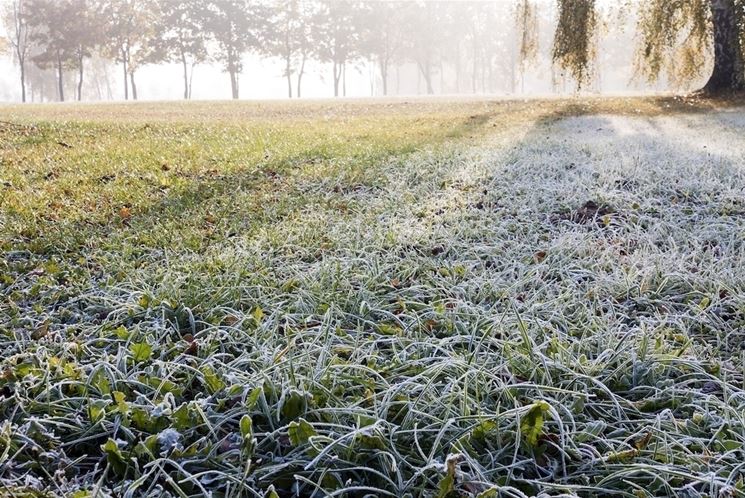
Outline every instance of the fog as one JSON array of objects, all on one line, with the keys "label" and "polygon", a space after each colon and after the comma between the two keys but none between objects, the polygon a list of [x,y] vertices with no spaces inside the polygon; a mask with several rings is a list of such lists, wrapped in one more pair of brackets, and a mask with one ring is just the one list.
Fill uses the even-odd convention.
[{"label": "fog", "polygon": [[[246,68],[240,82],[242,98],[262,100],[287,98],[286,80],[282,75],[282,65],[277,61],[263,59],[256,55],[247,55],[244,59]],[[183,91],[179,77],[181,69],[177,64],[157,64],[145,66],[137,74],[140,93],[139,100],[181,100]],[[231,99],[229,77],[215,64],[206,63],[195,67],[192,98],[196,100],[218,100]],[[303,82],[303,98],[320,98],[333,97],[333,91],[325,74],[326,65],[314,63]],[[0,64],[0,101],[20,101],[18,66],[6,55]],[[84,100],[122,100],[121,69],[110,63],[107,73],[112,92],[111,98],[107,93],[103,77],[100,78],[101,92],[100,99],[96,87],[96,81],[91,81],[91,86],[84,90]],[[348,75],[348,97],[370,96],[369,76],[356,70]],[[74,82],[70,80],[69,85],[72,91]]]},{"label": "fog", "polygon": [[[619,12],[612,1],[601,2],[592,78],[580,88],[551,62],[551,47],[556,21],[555,0],[538,0],[527,3],[535,9],[527,27],[518,25],[518,11],[525,2],[514,0],[491,2],[291,2],[248,3],[261,8],[266,21],[257,28],[254,11],[247,15],[246,30],[253,32],[241,56],[242,70],[237,73],[239,97],[243,99],[288,99],[286,68],[290,64],[295,97],[301,52],[306,60],[302,70],[302,98],[354,97],[426,95],[481,95],[514,96],[563,95],[580,92],[600,94],[631,94],[682,90],[667,83],[664,77],[653,84],[635,76],[635,55],[638,51],[634,12]],[[0,64],[0,100],[21,101],[20,68],[13,51],[10,6],[21,3],[32,19],[34,6],[46,2],[59,8],[65,1],[72,20],[81,17],[68,9],[96,7],[100,17],[87,21],[101,26],[99,38],[90,42],[82,62],[85,75],[81,95],[82,101],[123,100],[125,91],[122,65],[108,31],[112,22],[92,0],[0,0],[5,13],[2,36],[6,40]],[[147,31],[147,39],[127,40],[128,45],[142,54],[128,56],[136,75],[138,100],[175,100],[184,98],[184,67],[165,51],[159,56],[146,47],[167,38],[174,27],[167,25]],[[190,65],[191,99],[207,100],[232,98],[231,81],[218,39],[221,28],[206,21],[197,36],[207,52]],[[54,29],[36,18],[29,39],[26,82],[29,101],[60,101],[55,62],[45,55],[57,50],[38,35]],[[178,4],[188,7],[189,1],[108,0],[112,9],[124,7],[156,12]],[[77,59],[72,57],[64,63],[63,90],[68,100],[74,100],[79,70]],[[299,36],[294,46],[286,43],[287,57],[278,56],[277,38]],[[533,52],[520,61],[526,32],[534,38]],[[386,89],[383,84],[381,54],[390,55]],[[203,2],[217,9],[237,0]],[[397,19],[389,13],[407,11],[408,19]],[[314,11],[303,19],[305,7]],[[335,72],[334,59],[344,73]],[[691,81],[691,89],[702,82]],[[381,9],[389,9],[382,19]],[[339,88],[334,90],[335,74]],[[361,13],[347,11],[357,7]]]}]

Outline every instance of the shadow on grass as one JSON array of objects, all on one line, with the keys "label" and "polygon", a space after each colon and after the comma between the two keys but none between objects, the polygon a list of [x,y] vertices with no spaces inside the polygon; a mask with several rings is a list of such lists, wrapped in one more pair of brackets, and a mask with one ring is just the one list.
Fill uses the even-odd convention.
[{"label": "shadow on grass", "polygon": [[[514,168],[494,178],[502,190],[509,187],[515,194],[510,203],[526,208],[526,223],[531,219],[545,223],[549,246],[575,236],[587,237],[587,248],[603,253],[609,248],[619,248],[613,261],[602,262],[611,274],[622,269],[637,274],[638,282],[593,291],[601,318],[607,316],[609,328],[619,326],[614,317],[625,317],[621,327],[636,329],[670,327],[688,332],[701,345],[715,345],[725,356],[738,354],[745,345],[745,298],[745,286],[732,269],[743,267],[745,243],[733,234],[745,233],[745,203],[740,195],[745,188],[745,174],[740,155],[745,116],[723,111],[718,102],[662,98],[650,100],[642,112],[614,113],[604,102],[570,103],[539,120],[515,149]],[[598,259],[573,262],[596,283],[607,277],[597,273]],[[555,320],[527,307],[521,313],[539,322]],[[593,216],[580,216],[589,205],[599,206]],[[679,116],[673,121],[659,120],[664,116]],[[734,151],[731,140],[740,140]],[[600,207],[610,215],[602,217]]]}]

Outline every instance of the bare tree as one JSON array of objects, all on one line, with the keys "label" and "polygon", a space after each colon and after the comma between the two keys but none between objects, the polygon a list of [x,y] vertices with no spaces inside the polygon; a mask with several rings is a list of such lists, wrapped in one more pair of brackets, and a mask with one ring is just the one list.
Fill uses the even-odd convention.
[{"label": "bare tree", "polygon": [[217,49],[213,56],[215,61],[221,64],[224,71],[229,74],[231,86],[231,95],[233,99],[239,99],[240,76],[243,71],[243,56],[250,50],[258,48],[259,44],[259,33],[265,32],[268,21],[268,12],[264,5],[246,0],[210,0],[205,3],[206,8],[205,27],[216,43]]},{"label": "bare tree", "polygon": [[271,6],[271,13],[267,27],[260,40],[264,53],[270,56],[281,58],[283,65],[283,74],[286,79],[289,99],[293,97],[293,74],[297,77],[296,90],[297,97],[301,97],[301,85],[306,63],[310,56],[313,46],[311,24],[314,18],[314,12],[315,4],[300,0],[274,0]]},{"label": "bare tree", "polygon": [[346,74],[346,65],[359,54],[359,47],[360,33],[357,27],[360,20],[360,2],[342,1],[326,0],[320,4],[320,9],[316,14],[313,22],[316,55],[320,61],[332,63],[332,78],[335,97],[346,94],[345,78]]},{"label": "bare tree", "polygon": [[190,99],[193,76],[195,66],[206,61],[208,57],[204,22],[206,13],[202,0],[159,0],[157,6],[155,35],[151,44],[152,49],[150,60],[159,59],[180,63],[183,71],[184,99]]},{"label": "bare tree", "polygon": [[15,58],[19,65],[22,102],[26,103],[26,64],[30,49],[30,29],[26,17],[26,12],[27,0],[12,0],[5,7],[3,14],[3,20],[8,34],[8,38]]},{"label": "bare tree", "polygon": [[405,2],[393,1],[394,2],[366,3],[364,15],[365,22],[360,23],[361,35],[361,50],[364,54],[372,59],[378,68],[382,83],[383,95],[388,95],[389,74],[391,67],[400,55],[403,46],[406,27],[402,21],[401,10],[409,8]]},{"label": "bare tree", "polygon": [[64,19],[67,5],[61,1],[49,0],[30,0],[27,6],[27,10],[23,15],[33,30],[31,41],[38,47],[39,52],[33,56],[33,62],[43,70],[52,67],[56,70],[57,84],[57,96],[59,101],[65,101],[64,84],[64,73],[74,60],[68,33],[65,26]]},{"label": "bare tree", "polygon": [[413,9],[403,13],[407,16],[406,48],[412,60],[416,63],[420,76],[424,79],[427,94],[434,94],[434,75],[438,65],[439,51],[446,38],[442,36],[443,27],[441,21],[444,4],[429,2],[422,4],[413,4]]},{"label": "bare tree", "polygon": [[102,0],[101,14],[105,28],[104,32],[107,42],[105,49],[107,55],[122,64],[124,91],[124,98],[128,101],[130,87],[133,100],[138,98],[135,76],[136,70],[143,65],[154,60],[152,47],[150,45],[153,39],[155,25],[155,7],[152,0]]}]

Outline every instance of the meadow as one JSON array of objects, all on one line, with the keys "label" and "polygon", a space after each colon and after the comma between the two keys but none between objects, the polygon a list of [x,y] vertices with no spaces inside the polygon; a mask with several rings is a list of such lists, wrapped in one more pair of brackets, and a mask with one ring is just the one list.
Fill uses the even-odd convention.
[{"label": "meadow", "polygon": [[745,118],[740,105],[661,98],[534,100],[422,99],[382,101],[104,104],[0,106],[0,496],[27,497],[363,497],[734,497],[745,496]]}]

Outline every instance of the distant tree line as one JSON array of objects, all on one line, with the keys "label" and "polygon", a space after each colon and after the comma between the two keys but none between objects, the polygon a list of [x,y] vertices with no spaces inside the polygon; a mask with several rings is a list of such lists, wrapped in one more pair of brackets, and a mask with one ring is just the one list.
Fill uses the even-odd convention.
[{"label": "distant tree line", "polygon": [[228,76],[232,98],[238,98],[245,54],[252,53],[281,60],[289,98],[302,96],[302,81],[311,60],[327,65],[334,96],[345,95],[347,69],[365,64],[375,68],[382,85],[381,93],[388,94],[394,68],[403,63],[416,65],[427,93],[435,93],[435,78],[451,72],[459,87],[470,85],[473,90],[489,91],[496,80],[496,73],[508,72],[514,86],[515,73],[510,64],[516,56],[508,54],[503,30],[494,31],[495,26],[514,25],[515,6],[499,2],[447,2],[304,0],[0,0],[4,3],[3,18],[10,49],[20,69],[21,100],[26,101],[28,89],[38,83],[30,74],[54,72],[56,82],[56,98],[62,102],[67,98],[65,83],[75,73],[75,99],[82,100],[86,69],[93,60],[119,64],[124,99],[138,99],[137,72],[148,64],[177,63],[181,66],[184,99],[191,98],[194,67],[200,64],[217,63]]},{"label": "distant tree line", "polygon": [[[25,103],[29,89],[42,88],[54,73],[56,99],[64,101],[71,74],[75,74],[75,99],[82,100],[87,70],[114,63],[119,66],[124,99],[138,99],[137,72],[148,64],[179,63],[185,100],[191,98],[194,67],[207,63],[218,64],[228,76],[232,98],[239,98],[240,79],[244,74],[244,55],[252,53],[281,60],[289,98],[300,97],[309,61],[326,65],[334,96],[346,95],[347,70],[364,65],[375,69],[385,96],[396,73],[404,63],[417,68],[417,76],[429,95],[446,87],[446,76],[452,89],[489,92],[505,80],[512,91],[527,67],[538,57],[540,17],[556,16],[557,29],[551,42],[554,65],[581,85],[593,77],[599,9],[594,0],[559,0],[542,4],[557,10],[541,14],[535,0],[514,0],[507,2],[468,2],[344,0],[0,0],[7,39],[3,43],[19,65],[21,97]],[[648,79],[657,79],[666,64],[688,79],[698,76],[710,49],[709,39],[715,39],[715,72],[708,88],[742,88],[745,77],[740,39],[745,36],[745,0],[630,0],[619,3],[619,11],[632,9],[638,13],[641,43],[638,52]]]}]

